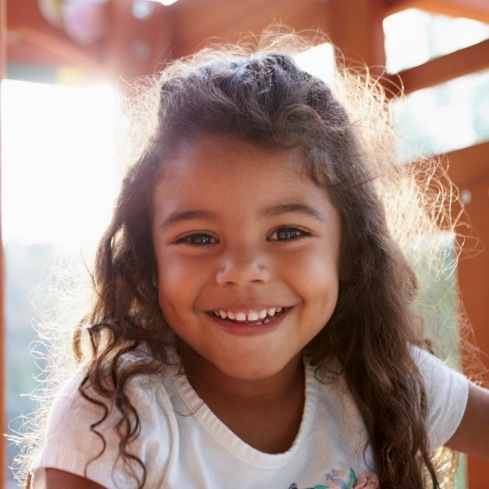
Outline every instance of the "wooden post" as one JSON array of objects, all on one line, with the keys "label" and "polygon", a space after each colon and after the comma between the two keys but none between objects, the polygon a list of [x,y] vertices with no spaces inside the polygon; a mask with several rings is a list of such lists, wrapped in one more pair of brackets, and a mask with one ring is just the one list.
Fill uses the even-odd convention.
[{"label": "wooden post", "polygon": [[384,36],[382,23],[385,15],[385,0],[351,0],[347,1],[341,0],[330,0],[329,4],[330,28],[329,34],[334,45],[339,48],[348,64],[368,66],[374,75],[379,75],[384,72],[385,62]]},{"label": "wooden post", "polygon": [[157,3],[149,2],[147,17],[137,18],[132,12],[133,4],[132,0],[118,0],[109,3],[110,34],[107,45],[107,61],[106,66],[109,77],[116,81],[121,79],[130,82],[141,75],[150,75],[160,71],[169,58],[173,34],[172,19],[168,9]]},{"label": "wooden post", "polygon": [[[0,446],[0,459],[2,462],[0,465],[0,487],[4,487],[6,480],[6,445],[4,436],[6,425],[5,420],[6,416],[5,393],[6,364],[5,359],[5,349],[4,306],[4,277],[3,254],[3,242],[1,234],[1,220],[0,222],[0,414],[0,433],[2,436]],[[7,28],[6,15],[7,13],[6,0],[0,0],[0,98],[2,94],[2,81],[5,75],[6,55],[6,44]],[[1,137],[1,117],[0,119],[0,139]],[[0,112],[1,114],[2,105],[0,101]],[[1,139],[0,141],[0,149],[1,147]],[[0,161],[1,159],[1,151],[0,153]],[[1,160],[0,162],[0,170],[1,168]]]}]

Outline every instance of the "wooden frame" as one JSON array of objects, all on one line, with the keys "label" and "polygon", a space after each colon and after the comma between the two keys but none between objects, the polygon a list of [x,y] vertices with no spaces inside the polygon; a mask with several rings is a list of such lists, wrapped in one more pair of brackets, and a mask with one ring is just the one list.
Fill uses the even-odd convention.
[{"label": "wooden frame", "polygon": [[[3,279],[4,275],[3,246],[0,246],[0,414],[0,433],[5,433],[5,417],[6,409],[5,394],[6,390],[5,381],[5,344],[4,339],[5,335],[4,314],[4,283]],[[3,81],[6,61],[6,0],[0,0],[0,98],[1,100],[2,86],[1,81]],[[0,443],[0,460],[6,461],[6,441],[2,435],[2,443]],[[5,471],[6,471],[5,463],[0,464],[0,487],[6,479]],[[2,243],[1,230],[1,219],[0,222],[0,244]],[[0,119],[0,140],[1,138],[1,117]],[[1,169],[1,153],[0,155],[0,171]],[[2,105],[0,100],[0,112]]]}]

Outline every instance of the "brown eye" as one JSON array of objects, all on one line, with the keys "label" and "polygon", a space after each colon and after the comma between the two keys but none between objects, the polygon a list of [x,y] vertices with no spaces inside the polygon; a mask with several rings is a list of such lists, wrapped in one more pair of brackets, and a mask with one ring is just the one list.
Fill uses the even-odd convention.
[{"label": "brown eye", "polygon": [[205,233],[196,233],[194,234],[188,235],[178,239],[176,242],[178,244],[188,244],[196,246],[207,246],[217,244],[218,240],[213,236],[209,234]]},{"label": "brown eye", "polygon": [[303,238],[311,236],[309,235],[311,234],[299,228],[293,227],[283,227],[277,229],[271,233],[268,240],[275,241],[291,241]]}]

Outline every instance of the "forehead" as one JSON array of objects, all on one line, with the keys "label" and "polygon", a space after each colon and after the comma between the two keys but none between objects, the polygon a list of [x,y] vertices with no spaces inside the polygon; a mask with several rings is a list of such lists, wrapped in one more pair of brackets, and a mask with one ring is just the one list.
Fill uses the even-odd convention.
[{"label": "forehead", "polygon": [[189,143],[182,144],[165,162],[153,198],[155,209],[164,209],[170,212],[178,207],[199,208],[215,205],[226,205],[225,211],[238,213],[240,209],[256,209],[287,202],[295,202],[307,205],[317,205],[329,200],[324,189],[318,187],[308,175],[303,157],[298,150],[272,150],[233,137],[223,136],[206,136]]},{"label": "forehead", "polygon": [[262,175],[276,176],[279,174],[296,182],[298,178],[305,178],[307,173],[303,158],[298,149],[287,150],[266,148],[233,136],[219,135],[208,135],[180,143],[169,155],[160,171],[160,180],[178,182],[190,181],[193,177],[210,175],[219,176],[223,179],[239,175],[241,177],[252,176],[258,172]]}]

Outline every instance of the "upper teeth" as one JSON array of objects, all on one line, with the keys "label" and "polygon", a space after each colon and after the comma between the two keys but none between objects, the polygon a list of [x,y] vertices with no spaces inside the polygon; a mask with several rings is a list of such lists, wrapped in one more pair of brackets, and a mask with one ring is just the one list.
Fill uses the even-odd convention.
[{"label": "upper teeth", "polygon": [[250,311],[246,312],[239,312],[227,311],[221,310],[215,311],[215,315],[219,316],[223,319],[230,319],[238,321],[256,321],[260,319],[264,319],[268,316],[272,317],[277,313],[281,312],[283,308],[281,307],[277,307],[275,308],[271,308],[259,310]]}]

